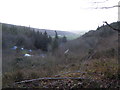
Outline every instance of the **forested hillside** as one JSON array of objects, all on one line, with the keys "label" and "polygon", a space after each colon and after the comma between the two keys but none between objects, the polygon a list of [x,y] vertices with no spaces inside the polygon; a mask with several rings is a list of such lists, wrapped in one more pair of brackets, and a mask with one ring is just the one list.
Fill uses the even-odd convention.
[{"label": "forested hillside", "polygon": [[3,49],[12,48],[14,46],[18,46],[19,48],[22,47],[28,49],[41,49],[43,51],[47,51],[52,49],[53,47],[55,37],[52,36],[58,35],[59,37],[59,35],[62,37],[60,37],[58,42],[61,43],[63,43],[67,41],[67,39],[65,35],[71,35],[69,34],[73,35],[72,34],[74,35],[74,33],[67,32],[61,31],[54,31],[44,30],[46,29],[42,30],[37,29],[39,30],[37,30],[33,28],[20,26],[6,24],[2,24],[2,35],[3,33],[2,37],[3,41],[2,44]]},{"label": "forested hillside", "polygon": [[[66,35],[61,38],[60,38],[57,31],[54,32],[54,38],[49,35],[47,31],[41,33],[32,29],[31,31],[29,27],[23,27],[20,29],[13,26],[9,27],[9,28],[3,25],[3,36],[2,40],[3,52],[3,61],[2,65],[3,69],[3,88],[10,88],[8,87],[15,88],[53,88],[64,89],[85,88],[120,88],[119,83],[118,85],[119,81],[120,74],[118,66],[118,55],[119,55],[118,51],[119,45],[118,32],[114,30],[110,27],[108,25],[104,25],[99,27],[95,30],[90,31],[85,33],[85,34],[74,40],[68,41]],[[109,25],[117,29],[120,29],[120,22],[115,22]],[[24,55],[29,54],[29,57]],[[16,46],[16,48],[12,48],[12,47]]]}]

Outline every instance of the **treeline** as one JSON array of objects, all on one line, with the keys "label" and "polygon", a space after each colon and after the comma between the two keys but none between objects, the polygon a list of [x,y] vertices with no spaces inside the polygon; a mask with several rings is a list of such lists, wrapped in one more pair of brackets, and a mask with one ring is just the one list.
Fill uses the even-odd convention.
[{"label": "treeline", "polygon": [[5,48],[10,48],[14,46],[23,47],[27,49],[39,49],[43,51],[53,51],[58,48],[61,43],[66,43],[67,41],[67,40],[66,36],[60,37],[62,38],[58,37],[58,35],[56,31],[55,32],[55,37],[50,37],[52,36],[48,35],[46,31],[44,33],[37,31],[36,31],[33,29],[32,29],[29,27],[18,26],[12,25],[9,26],[5,24],[3,24],[2,27],[2,47]]}]

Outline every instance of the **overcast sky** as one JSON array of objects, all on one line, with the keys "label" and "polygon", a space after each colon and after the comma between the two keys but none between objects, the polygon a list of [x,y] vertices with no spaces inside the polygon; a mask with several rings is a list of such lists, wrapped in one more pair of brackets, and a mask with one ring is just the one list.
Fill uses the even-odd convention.
[{"label": "overcast sky", "polygon": [[[0,22],[5,23],[13,24],[18,25],[27,26],[31,25],[29,26],[42,29],[63,30],[68,31],[74,31],[93,30],[97,28],[99,24],[99,26],[103,24],[103,21],[108,21],[108,23],[111,23],[117,21],[118,17],[118,10],[117,8],[107,9],[92,9],[88,7],[93,7],[110,6],[117,5],[119,0],[107,0],[109,1],[104,0],[0,0]],[[91,3],[95,1],[98,1],[103,2],[105,3]],[[107,1],[105,2],[103,1]]]}]

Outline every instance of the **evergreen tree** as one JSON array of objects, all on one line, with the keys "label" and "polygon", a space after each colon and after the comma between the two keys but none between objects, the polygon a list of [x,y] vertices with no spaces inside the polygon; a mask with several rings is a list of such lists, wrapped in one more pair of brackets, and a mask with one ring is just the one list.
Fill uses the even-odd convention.
[{"label": "evergreen tree", "polygon": [[49,34],[48,41],[50,45],[52,42],[52,38]]},{"label": "evergreen tree", "polygon": [[16,46],[24,46],[25,42],[25,37],[23,36],[18,36],[16,39]]},{"label": "evergreen tree", "polygon": [[59,45],[58,40],[59,39],[58,36],[57,32],[55,30],[55,36],[52,47],[53,51],[58,48]]},{"label": "evergreen tree", "polygon": [[11,33],[16,35],[17,33],[18,35],[17,31],[17,27],[13,25],[10,27],[10,29]]},{"label": "evergreen tree", "polygon": [[65,36],[62,38],[62,42],[65,43],[67,42],[67,37]]},{"label": "evergreen tree", "polygon": [[40,45],[41,47],[40,43],[41,39],[39,31],[37,31],[37,33],[35,35],[35,39],[34,46],[38,49],[40,49]]},{"label": "evergreen tree", "polygon": [[58,36],[57,32],[55,30],[55,39],[59,39]]},{"label": "evergreen tree", "polygon": [[43,35],[43,45],[42,49],[43,51],[47,51],[49,40],[46,30]]},{"label": "evergreen tree", "polygon": [[37,32],[35,36],[35,40],[34,45],[37,49],[40,49],[44,51],[48,51],[49,38],[47,33],[46,30],[43,34],[38,31]]}]

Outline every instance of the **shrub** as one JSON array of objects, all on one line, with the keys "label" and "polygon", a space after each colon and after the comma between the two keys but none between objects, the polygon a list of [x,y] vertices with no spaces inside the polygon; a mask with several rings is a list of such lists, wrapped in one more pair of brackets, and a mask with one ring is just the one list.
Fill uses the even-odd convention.
[{"label": "shrub", "polygon": [[13,78],[15,82],[21,81],[24,80],[24,76],[23,72],[19,71],[17,71],[14,75],[13,77],[15,78]]}]

